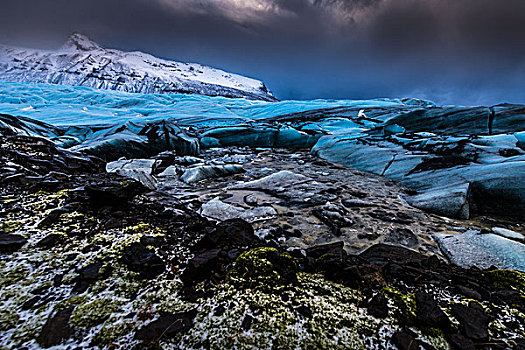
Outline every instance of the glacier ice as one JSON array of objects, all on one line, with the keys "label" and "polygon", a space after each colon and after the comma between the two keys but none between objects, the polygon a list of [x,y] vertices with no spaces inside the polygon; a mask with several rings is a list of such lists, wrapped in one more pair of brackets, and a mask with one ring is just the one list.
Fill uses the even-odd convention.
[{"label": "glacier ice", "polygon": [[525,107],[518,105],[503,105],[491,107],[439,107],[429,102],[411,99],[282,101],[273,102],[191,95],[134,94],[81,87],[67,87],[37,84],[0,82],[0,133],[22,133],[46,137],[63,147],[96,155],[110,161],[120,158],[146,158],[170,149],[181,156],[196,156],[204,148],[231,146],[305,148],[324,159],[390,178],[418,192],[409,200],[415,205],[439,214],[466,218],[479,213],[505,215],[525,215],[525,152],[523,148],[525,123]]}]

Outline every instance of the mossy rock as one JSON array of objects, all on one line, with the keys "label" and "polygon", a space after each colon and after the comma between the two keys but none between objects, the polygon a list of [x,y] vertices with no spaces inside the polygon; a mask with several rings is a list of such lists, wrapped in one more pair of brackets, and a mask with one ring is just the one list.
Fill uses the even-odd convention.
[{"label": "mossy rock", "polygon": [[523,296],[525,296],[525,273],[517,271],[511,270],[495,270],[487,272],[492,280],[496,288],[504,290],[514,290],[518,292]]},{"label": "mossy rock", "polygon": [[7,265],[3,270],[0,279],[0,287],[3,287],[16,284],[18,283],[22,283],[29,280],[28,277],[31,272],[31,268],[25,264],[20,264],[11,269],[9,269]]},{"label": "mossy rock", "polygon": [[48,317],[47,313],[40,313],[42,314],[35,315],[23,322],[18,323],[11,336],[9,340],[17,347],[12,347],[12,349],[17,348],[22,348],[22,344],[29,341],[34,340],[40,333]]},{"label": "mossy rock", "polygon": [[389,299],[393,302],[396,308],[394,314],[402,323],[409,324],[413,324],[415,320],[416,316],[416,305],[415,298],[414,294],[404,294],[396,289],[392,287],[386,287],[382,289],[382,293]]},{"label": "mossy rock", "polygon": [[[363,299],[360,292],[327,280],[321,275],[315,275],[298,272],[297,281],[293,286],[269,289],[257,288],[251,289],[239,288],[229,283],[221,285],[212,299],[205,302],[202,310],[195,320],[195,325],[179,344],[179,348],[199,348],[203,347],[211,349],[251,349],[255,348],[272,349],[351,349],[382,348],[371,346],[380,343],[378,335],[384,321],[371,318],[361,311],[357,305]],[[310,313],[306,313],[301,310],[308,309]],[[217,313],[218,306],[223,310]],[[246,319],[251,319],[247,326]]]},{"label": "mossy rock", "polygon": [[19,316],[17,313],[9,311],[0,311],[0,331],[5,331],[11,329],[15,327],[19,320]]},{"label": "mossy rock", "polygon": [[135,326],[134,322],[130,321],[125,321],[123,322],[118,322],[114,323],[106,322],[102,328],[93,336],[91,343],[92,346],[105,346],[116,342],[124,336],[132,332]]},{"label": "mossy rock", "polygon": [[118,310],[121,305],[121,303],[112,299],[106,298],[99,299],[77,306],[74,310],[70,322],[75,326],[85,328],[90,328],[100,324],[106,320],[114,312]]},{"label": "mossy rock", "polygon": [[85,303],[88,299],[88,297],[84,295],[74,295],[70,297],[59,302],[55,305],[54,310],[55,312],[66,309],[67,308],[71,306],[74,306]]},{"label": "mossy rock", "polygon": [[19,221],[15,220],[8,220],[0,222],[0,232],[9,233],[13,232],[19,229],[22,225],[23,224]]},{"label": "mossy rock", "polygon": [[148,232],[153,230],[151,226],[149,224],[142,222],[141,222],[134,226],[129,226],[124,229],[124,233],[129,234],[143,233]]},{"label": "mossy rock", "polygon": [[291,256],[286,253],[280,253],[276,248],[263,247],[259,247],[243,253],[237,258],[234,268],[229,273],[227,279],[229,282],[237,286],[247,288],[253,288],[257,287],[268,288],[292,284],[297,281],[297,265]]}]

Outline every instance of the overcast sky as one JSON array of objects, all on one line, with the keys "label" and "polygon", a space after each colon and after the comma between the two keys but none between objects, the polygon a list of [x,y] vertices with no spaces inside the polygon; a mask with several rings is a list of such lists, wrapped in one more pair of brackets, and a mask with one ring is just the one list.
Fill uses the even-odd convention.
[{"label": "overcast sky", "polygon": [[29,47],[58,48],[72,32],[83,33],[104,46],[128,50],[140,50],[168,59],[201,63],[260,79],[281,99],[407,97],[427,98],[443,104],[493,104],[501,102],[525,103],[525,0],[126,0],[3,0],[0,9],[0,43]]}]

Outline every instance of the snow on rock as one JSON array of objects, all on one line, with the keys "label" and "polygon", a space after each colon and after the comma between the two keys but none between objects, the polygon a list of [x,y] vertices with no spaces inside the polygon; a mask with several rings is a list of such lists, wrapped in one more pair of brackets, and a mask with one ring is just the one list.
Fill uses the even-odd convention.
[{"label": "snow on rock", "polygon": [[195,63],[184,63],[160,59],[142,52],[125,52],[113,49],[106,49],[82,35],[74,33],[58,51],[50,51],[0,46],[0,79],[7,81],[31,82],[90,87],[136,93],[184,93],[272,101],[277,100],[261,81]]}]

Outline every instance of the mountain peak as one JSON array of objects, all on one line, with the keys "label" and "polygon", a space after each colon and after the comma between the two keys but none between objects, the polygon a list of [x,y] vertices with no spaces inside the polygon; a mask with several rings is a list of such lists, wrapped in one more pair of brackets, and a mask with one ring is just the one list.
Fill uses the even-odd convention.
[{"label": "mountain peak", "polygon": [[106,49],[82,34],[76,33],[71,35],[61,49],[55,51],[21,48],[0,47],[0,80],[86,86],[95,88],[139,93],[196,94],[273,101],[277,99],[266,88],[261,81],[200,64],[169,61],[139,52],[127,52],[116,49]]},{"label": "mountain peak", "polygon": [[62,48],[66,50],[82,51],[86,51],[99,50],[103,48],[86,36],[78,33],[74,33],[69,37],[65,43]]}]

